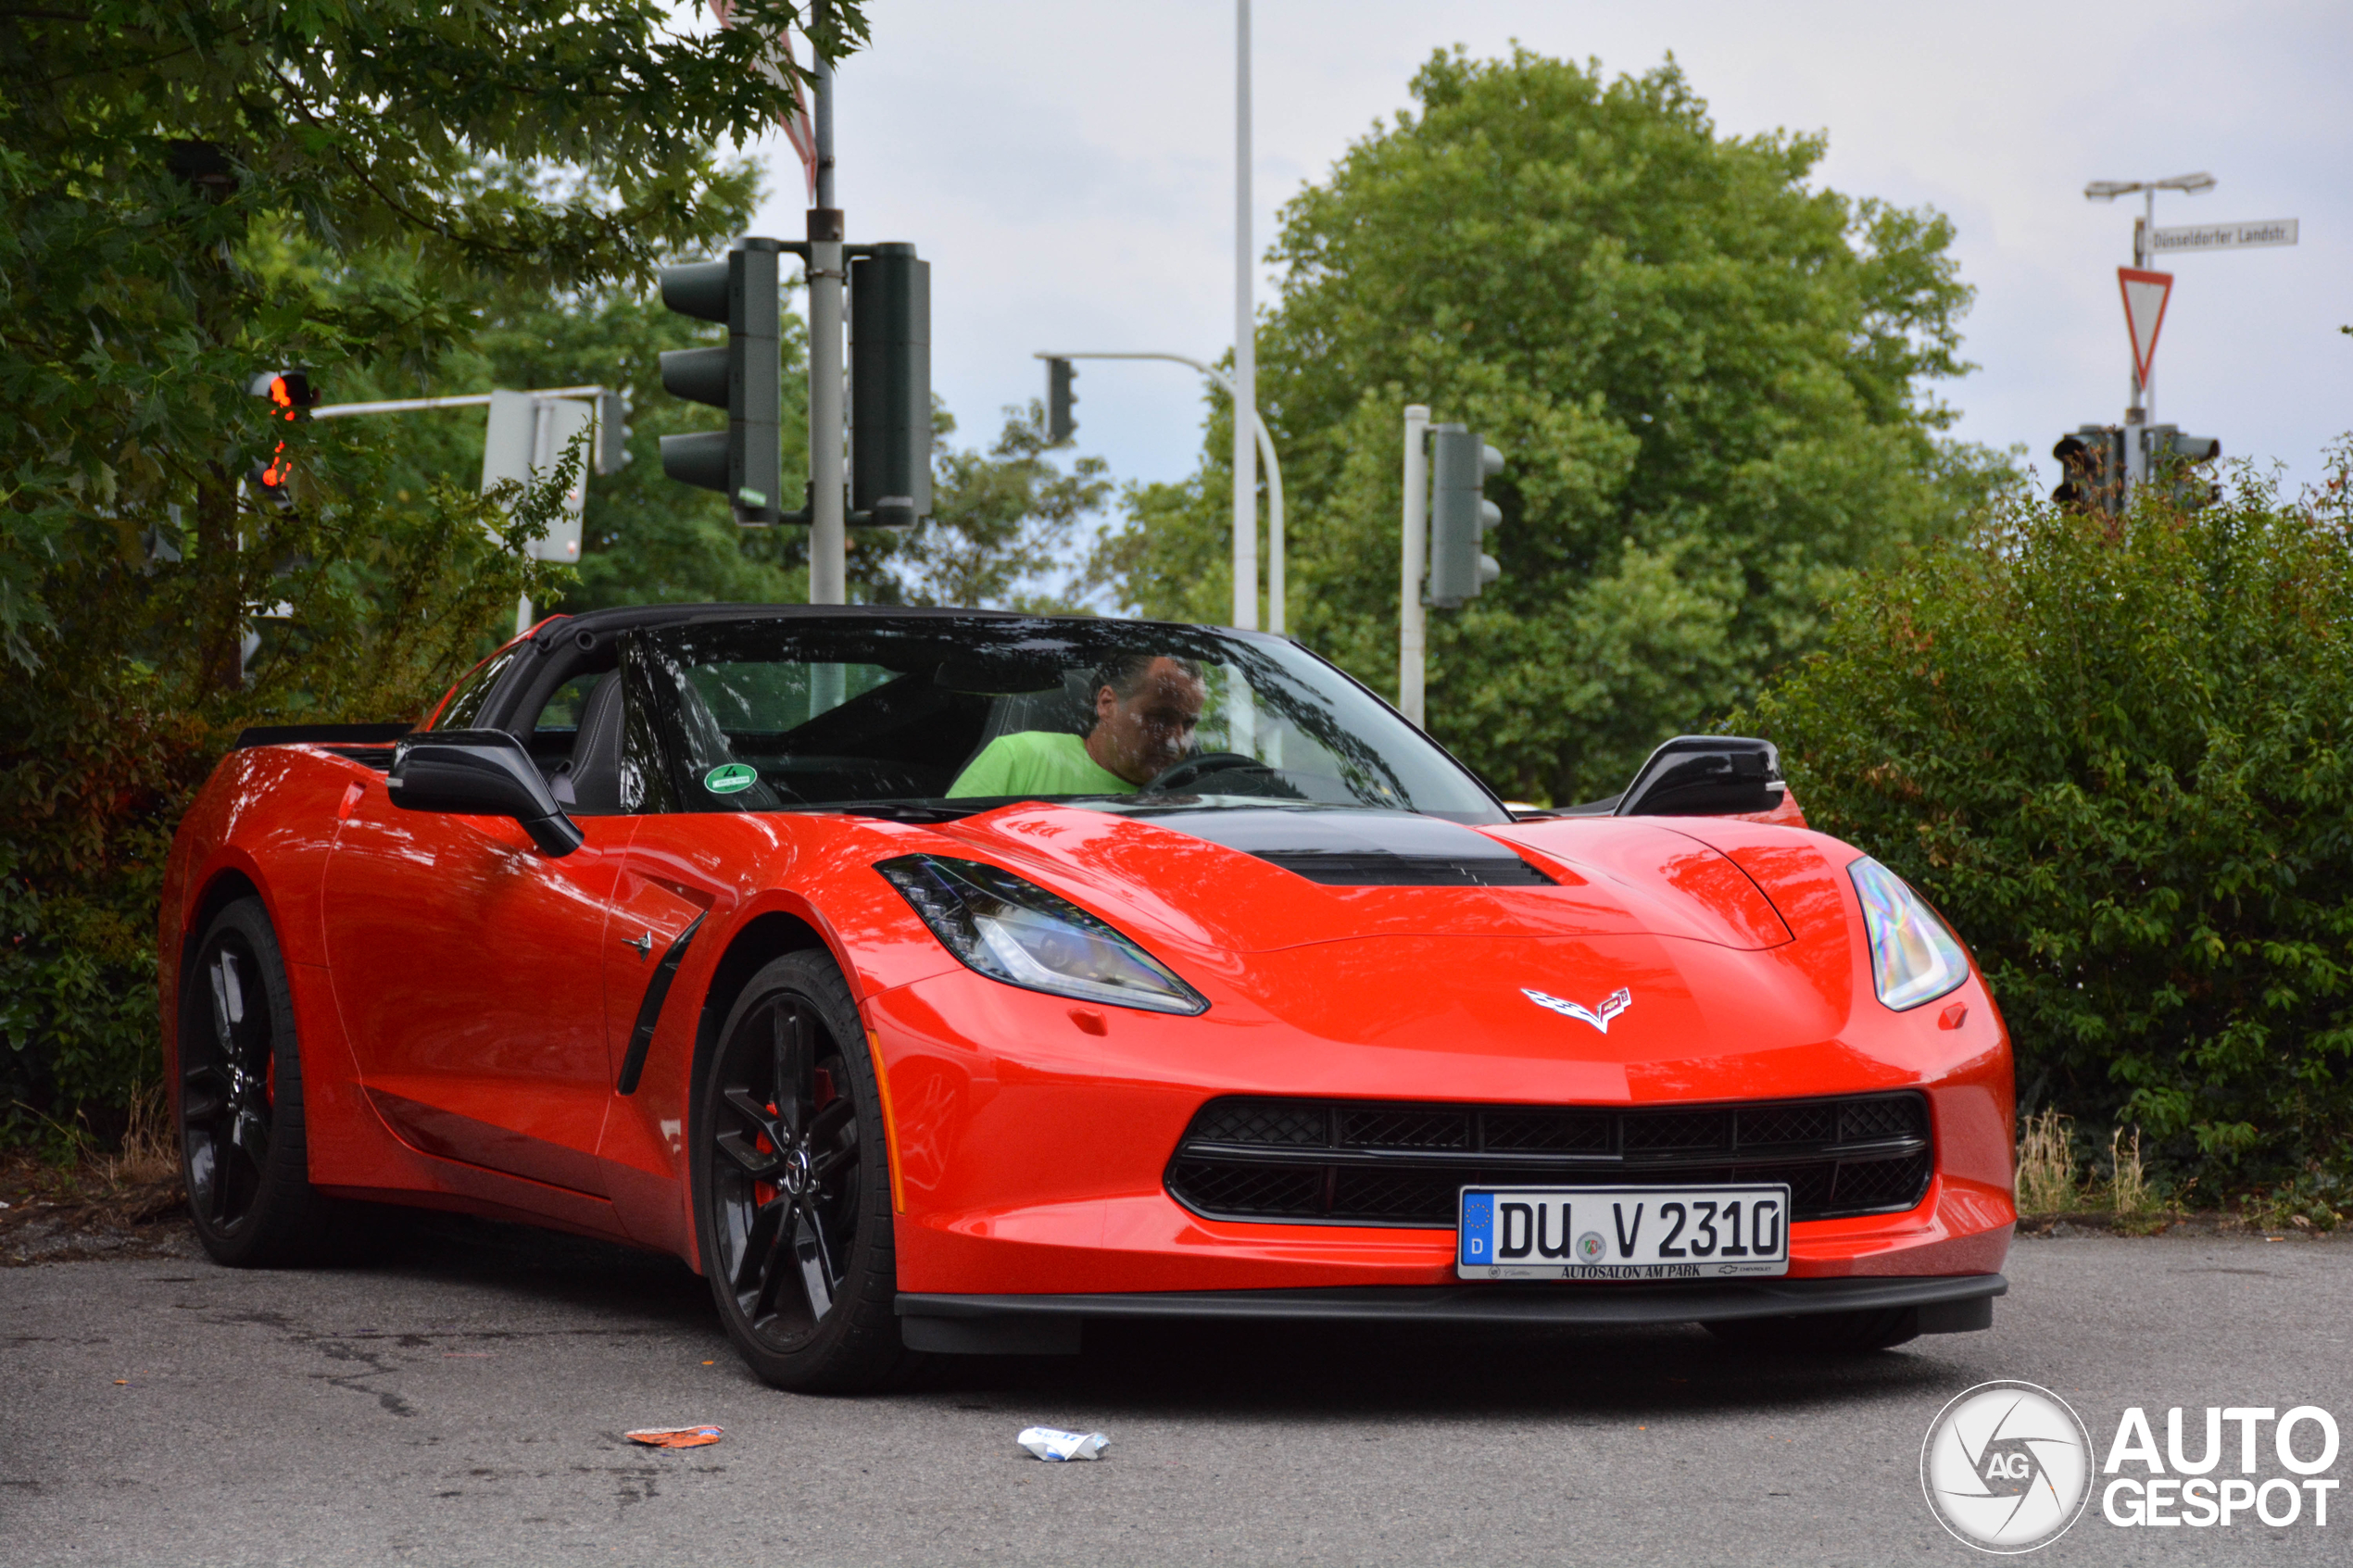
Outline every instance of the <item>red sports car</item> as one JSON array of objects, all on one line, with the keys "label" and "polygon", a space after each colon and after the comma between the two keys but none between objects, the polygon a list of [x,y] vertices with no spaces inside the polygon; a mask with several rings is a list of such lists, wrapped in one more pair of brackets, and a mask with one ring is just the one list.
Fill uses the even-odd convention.
[{"label": "red sports car", "polygon": [[2000,1017],[1963,948],[1918,894],[1851,847],[1804,829],[1767,743],[1714,736],[1668,742],[1614,801],[1516,817],[1474,774],[1345,674],[1280,637],[1183,625],[950,611],[709,606],[606,610],[548,620],[480,665],[418,726],[249,731],[188,813],[173,847],[161,916],[163,1020],[195,1228],[220,1261],[252,1265],[297,1257],[337,1198],[426,1205],[559,1227],[676,1254],[708,1276],[725,1328],[760,1375],[787,1388],[871,1386],[919,1353],[1074,1350],[1088,1319],[1179,1317],[1541,1323],[1696,1322],[1744,1344],[1831,1350],[1988,1326],[2011,1227],[2012,1060]]}]

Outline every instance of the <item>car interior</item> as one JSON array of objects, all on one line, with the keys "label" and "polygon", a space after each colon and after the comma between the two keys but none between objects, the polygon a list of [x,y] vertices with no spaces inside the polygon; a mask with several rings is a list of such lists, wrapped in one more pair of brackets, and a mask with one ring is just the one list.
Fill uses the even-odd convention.
[{"label": "car interior", "polygon": [[[754,767],[760,779],[726,800],[730,808],[758,810],[837,801],[937,797],[992,741],[1011,733],[1036,731],[1085,734],[1094,721],[1088,670],[1056,671],[1049,689],[993,694],[955,688],[957,671],[878,672],[880,683],[789,729],[759,727],[759,715],[727,700],[725,684],[700,679],[710,667],[698,667],[675,685],[674,742],[683,742],[682,765],[690,778],[735,761]],[[576,814],[609,814],[630,809],[623,801],[624,677],[617,668],[574,671],[549,693],[525,740],[559,803]]]}]

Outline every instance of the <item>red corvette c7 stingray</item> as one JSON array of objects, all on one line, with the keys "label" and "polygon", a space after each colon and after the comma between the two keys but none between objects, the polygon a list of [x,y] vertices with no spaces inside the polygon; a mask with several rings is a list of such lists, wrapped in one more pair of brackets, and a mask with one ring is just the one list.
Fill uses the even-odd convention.
[{"label": "red corvette c7 stingray", "polygon": [[1554,1323],[1701,1323],[1737,1344],[1831,1352],[1988,1326],[2011,1230],[2012,1073],[2005,1028],[1967,954],[1923,899],[1854,847],[1804,829],[1765,742],[1692,736],[1667,743],[1614,801],[1516,817],[1442,749],[1338,670],[1278,637],[1191,626],[953,611],[702,606],[600,611],[547,621],[472,671],[423,725],[248,731],[185,817],[172,849],[161,918],[162,1015],[195,1225],[215,1259],[251,1265],[297,1257],[336,1198],[396,1201],[522,1220],[675,1253],[708,1276],[726,1331],[761,1377],[791,1388],[872,1386],[917,1353],[1075,1350],[1087,1320],[1141,1316]]}]

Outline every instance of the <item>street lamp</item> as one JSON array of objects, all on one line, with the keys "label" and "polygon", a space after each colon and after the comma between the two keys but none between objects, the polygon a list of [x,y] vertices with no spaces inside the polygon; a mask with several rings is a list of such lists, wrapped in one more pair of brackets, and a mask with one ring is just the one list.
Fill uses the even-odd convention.
[{"label": "street lamp", "polygon": [[[2133,193],[2145,195],[2144,218],[2136,227],[2134,244],[2134,268],[2147,270],[2154,246],[2154,195],[2160,189],[2198,195],[2215,188],[2218,182],[2212,173],[2201,171],[2152,181],[2093,181],[2086,185],[2083,194],[2087,200],[2110,201]],[[2145,386],[2138,373],[2133,378],[2129,409],[2143,411]],[[2146,397],[2146,408],[2153,411],[2153,393]],[[2147,379],[2153,383],[2153,369]]]},{"label": "street lamp", "polygon": [[[1286,592],[1284,491],[1276,451],[1264,420],[1253,408],[1249,410],[1257,452],[1267,469],[1269,503],[1267,583],[1267,630],[1281,635],[1286,631],[1285,598]],[[1233,380],[1211,364],[1187,356],[1164,352],[1039,352],[1034,357],[1047,361],[1080,359],[1116,360],[1161,360],[1185,365],[1203,374],[1232,396],[1235,391]],[[1255,506],[1251,508],[1250,528],[1254,533]],[[1245,617],[1237,612],[1236,622],[1239,626]]]}]

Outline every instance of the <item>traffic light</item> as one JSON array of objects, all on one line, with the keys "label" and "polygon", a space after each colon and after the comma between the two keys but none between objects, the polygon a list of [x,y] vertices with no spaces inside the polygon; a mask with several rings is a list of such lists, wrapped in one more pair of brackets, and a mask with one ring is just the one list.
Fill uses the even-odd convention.
[{"label": "traffic light", "polygon": [[1428,603],[1442,608],[1458,608],[1501,576],[1500,565],[1483,549],[1485,533],[1502,522],[1500,508],[1482,496],[1484,480],[1503,471],[1504,456],[1463,424],[1438,424],[1430,427],[1432,491],[1429,521]]},{"label": "traffic light", "polygon": [[662,387],[673,395],[727,410],[727,430],[661,437],[661,461],[666,477],[727,495],[738,524],[764,527],[782,516],[780,314],[777,241],[747,237],[723,260],[665,268],[661,274],[661,301],[671,311],[728,325],[727,345],[661,353]]},{"label": "traffic light", "polygon": [[[303,420],[321,399],[306,369],[281,369],[256,373],[247,383],[250,395],[267,398],[271,406],[269,418],[291,422]],[[281,510],[292,510],[294,504],[288,486],[291,470],[283,441],[278,441],[268,462],[256,462],[246,476],[258,492],[272,500]]]},{"label": "traffic light", "polygon": [[1047,360],[1048,377],[1048,433],[1052,444],[1059,445],[1071,439],[1076,430],[1073,409],[1076,399],[1073,386],[1076,373],[1072,361],[1066,358],[1051,358]]},{"label": "traffic light", "polygon": [[597,399],[594,469],[599,474],[615,474],[633,458],[628,445],[633,433],[627,421],[632,412],[631,401],[624,393],[605,391],[598,394]]},{"label": "traffic light", "polygon": [[2163,486],[2177,509],[2195,512],[2220,499],[2221,488],[2202,469],[2217,461],[2222,454],[2219,438],[2183,435],[2174,425],[2151,426],[2146,433],[2149,475],[2153,483]]},{"label": "traffic light", "polygon": [[887,243],[867,247],[849,264],[850,451],[849,521],[872,526],[907,527],[930,515],[932,507],[931,457],[934,438],[930,370],[929,263],[918,258],[911,244]]},{"label": "traffic light", "polygon": [[248,390],[252,395],[268,398],[272,405],[271,416],[291,422],[304,418],[321,400],[320,393],[312,384],[309,373],[306,369],[279,369],[257,373],[249,382]]},{"label": "traffic light", "polygon": [[2126,433],[2120,427],[2087,425],[2061,437],[2051,452],[2061,467],[2061,482],[2052,492],[2051,500],[2062,508],[2095,511],[2113,518],[2122,513],[2127,470]]}]

